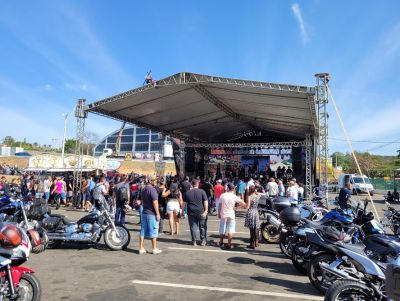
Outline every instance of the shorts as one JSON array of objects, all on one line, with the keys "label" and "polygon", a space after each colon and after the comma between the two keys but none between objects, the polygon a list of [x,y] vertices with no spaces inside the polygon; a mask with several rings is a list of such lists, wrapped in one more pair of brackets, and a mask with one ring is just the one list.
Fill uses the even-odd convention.
[{"label": "shorts", "polygon": [[156,217],[155,215],[143,214],[142,215],[141,222],[140,237],[153,238],[157,238],[158,236],[159,223],[157,222]]},{"label": "shorts", "polygon": [[221,218],[220,220],[219,231],[220,235],[229,234],[234,234],[235,232],[235,226],[236,224],[235,219],[229,218]]},{"label": "shorts", "polygon": [[180,209],[180,205],[178,201],[168,201],[167,206],[167,213],[171,213],[173,212],[178,213]]}]

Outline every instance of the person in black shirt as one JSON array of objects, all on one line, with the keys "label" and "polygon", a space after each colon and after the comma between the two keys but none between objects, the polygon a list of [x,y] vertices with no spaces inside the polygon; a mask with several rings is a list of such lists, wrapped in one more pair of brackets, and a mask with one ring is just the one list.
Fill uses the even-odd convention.
[{"label": "person in black shirt", "polygon": [[212,209],[211,208],[211,202],[213,195],[213,186],[211,184],[209,179],[206,179],[202,187],[202,188],[205,192],[207,196],[208,202],[208,210]]},{"label": "person in black shirt", "polygon": [[208,201],[207,196],[204,190],[198,188],[199,186],[199,181],[196,179],[192,181],[193,189],[189,190],[191,191],[186,192],[184,201],[183,208],[187,208],[190,229],[193,246],[197,246],[197,234],[199,228],[200,232],[201,245],[204,246],[207,244],[207,221],[208,205]]},{"label": "person in black shirt", "polygon": [[164,193],[165,195],[166,189],[164,182],[164,179],[160,179],[157,184],[159,184],[154,188],[156,188],[158,195],[158,199],[160,215],[159,226],[159,234],[162,234],[163,232],[163,220],[165,219],[166,211],[166,200],[164,196],[163,197]]},{"label": "person in black shirt", "polygon": [[352,187],[351,183],[347,183],[346,182],[345,187],[341,188],[340,193],[339,191],[338,203],[341,209],[343,210],[347,209],[348,202],[350,199],[352,192]]}]

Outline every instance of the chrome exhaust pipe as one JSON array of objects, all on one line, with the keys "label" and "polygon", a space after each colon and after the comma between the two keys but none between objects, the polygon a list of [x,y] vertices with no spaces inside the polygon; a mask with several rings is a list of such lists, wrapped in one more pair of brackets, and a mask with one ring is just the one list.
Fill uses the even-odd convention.
[{"label": "chrome exhaust pipe", "polygon": [[330,273],[334,275],[339,278],[347,280],[358,280],[358,279],[351,276],[345,272],[341,270],[337,269],[338,264],[337,261],[332,262],[334,263],[329,264],[324,262],[320,262],[319,264],[322,270],[328,273]]},{"label": "chrome exhaust pipe", "polygon": [[282,224],[279,219],[278,219],[272,215],[269,215],[268,221],[271,223],[269,224],[271,224],[277,228],[279,228],[281,225]]}]

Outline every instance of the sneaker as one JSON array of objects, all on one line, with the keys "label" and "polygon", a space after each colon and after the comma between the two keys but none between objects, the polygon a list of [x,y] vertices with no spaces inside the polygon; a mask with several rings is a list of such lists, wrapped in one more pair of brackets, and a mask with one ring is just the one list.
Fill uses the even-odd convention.
[{"label": "sneaker", "polygon": [[207,242],[206,241],[202,241],[201,244],[201,246],[206,246],[207,244]]},{"label": "sneaker", "polygon": [[154,254],[154,255],[162,253],[162,250],[161,250],[157,248],[152,250],[152,254]]},{"label": "sneaker", "polygon": [[194,244],[192,245],[196,247],[197,246],[197,242],[195,240],[193,243]]},{"label": "sneaker", "polygon": [[140,249],[139,251],[139,255],[143,255],[144,254],[148,252],[144,249]]}]

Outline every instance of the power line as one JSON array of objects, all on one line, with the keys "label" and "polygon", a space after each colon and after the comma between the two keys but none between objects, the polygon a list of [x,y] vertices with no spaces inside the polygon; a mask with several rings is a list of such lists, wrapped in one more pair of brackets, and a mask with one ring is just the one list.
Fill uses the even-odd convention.
[{"label": "power line", "polygon": [[[393,141],[376,141],[360,140],[350,140],[351,142],[362,143],[368,143],[385,144],[400,143],[400,139]],[[335,138],[331,138],[330,136],[329,140],[342,141],[346,141],[345,139]]]}]

